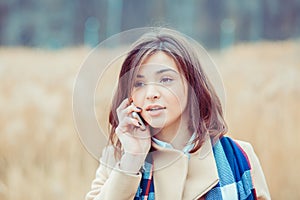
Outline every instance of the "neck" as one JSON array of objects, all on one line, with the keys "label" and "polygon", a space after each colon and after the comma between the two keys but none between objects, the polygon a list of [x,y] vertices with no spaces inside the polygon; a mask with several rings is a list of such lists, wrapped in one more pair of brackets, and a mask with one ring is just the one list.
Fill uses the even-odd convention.
[{"label": "neck", "polygon": [[[188,125],[188,117],[182,116],[173,123],[159,130],[155,129],[153,130],[155,135],[153,136],[156,138],[162,141],[170,143],[175,149],[182,150],[190,139],[193,133],[189,130]],[[183,113],[183,115],[186,115],[186,113]]]}]

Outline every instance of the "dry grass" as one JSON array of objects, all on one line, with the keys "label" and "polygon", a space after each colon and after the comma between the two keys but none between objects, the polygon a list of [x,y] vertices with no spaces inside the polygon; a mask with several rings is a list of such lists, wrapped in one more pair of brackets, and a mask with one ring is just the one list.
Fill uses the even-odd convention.
[{"label": "dry grass", "polygon": [[[30,199],[82,199],[89,188],[98,163],[83,148],[76,134],[72,117],[72,94],[73,82],[81,63],[87,55],[89,50],[84,48],[65,49],[53,52],[43,50],[19,48],[0,48],[0,195],[0,199],[7,200]],[[297,171],[300,167],[300,148],[298,144],[300,140],[300,78],[300,46],[298,41],[272,42],[239,45],[221,52],[212,52],[212,56],[219,66],[223,77],[227,95],[226,116],[229,127],[229,134],[239,139],[250,141],[253,145],[261,161],[273,199],[299,199],[300,175]],[[102,103],[98,101],[97,110],[101,108]]]}]

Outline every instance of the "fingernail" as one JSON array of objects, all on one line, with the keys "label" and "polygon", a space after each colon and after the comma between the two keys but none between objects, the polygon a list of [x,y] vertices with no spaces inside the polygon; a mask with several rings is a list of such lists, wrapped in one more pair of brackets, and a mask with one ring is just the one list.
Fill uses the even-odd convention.
[{"label": "fingernail", "polygon": [[141,110],[143,109],[137,106],[136,109],[137,107],[140,111]]}]

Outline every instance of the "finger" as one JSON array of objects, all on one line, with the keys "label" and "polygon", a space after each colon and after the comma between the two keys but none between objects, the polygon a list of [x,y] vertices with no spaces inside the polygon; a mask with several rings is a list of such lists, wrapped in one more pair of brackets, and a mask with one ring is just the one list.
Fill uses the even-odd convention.
[{"label": "finger", "polygon": [[120,111],[117,113],[119,117],[119,118],[123,118],[127,116],[128,116],[132,117],[131,113],[134,112],[141,112],[142,110],[142,109],[137,107],[133,105],[129,105],[129,106],[122,110],[118,110]]},{"label": "finger", "polygon": [[128,116],[126,117],[125,117],[119,125],[120,126],[118,126],[121,131],[122,129],[122,132],[130,130],[132,130],[133,127],[140,127],[139,121],[136,119],[132,118]]},{"label": "finger", "polygon": [[141,112],[142,110],[142,109],[137,107],[133,104],[129,105],[126,109],[124,109],[123,113],[127,114],[127,115],[133,112]]},{"label": "finger", "polygon": [[138,127],[140,127],[139,121],[137,119],[129,117],[126,117],[125,120],[127,123],[127,124],[132,125]]},{"label": "finger", "polygon": [[123,100],[117,109],[117,111],[123,110],[130,105],[130,102],[128,98],[127,98]]},{"label": "finger", "polygon": [[145,127],[147,128],[144,130],[139,129],[141,128],[136,128],[134,131],[133,136],[134,134],[134,137],[141,139],[149,139],[151,137],[149,129],[149,127]]},{"label": "finger", "polygon": [[137,106],[132,102],[131,105],[138,109],[138,110],[142,111],[142,108]]}]

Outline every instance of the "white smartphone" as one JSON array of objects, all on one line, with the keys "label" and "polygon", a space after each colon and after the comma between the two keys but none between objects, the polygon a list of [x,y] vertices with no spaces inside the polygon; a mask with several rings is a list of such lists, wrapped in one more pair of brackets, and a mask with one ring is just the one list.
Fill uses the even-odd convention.
[{"label": "white smartphone", "polygon": [[140,124],[140,128],[142,131],[146,130],[146,127],[140,115],[136,112],[132,112],[132,117],[138,120],[141,125]]}]

